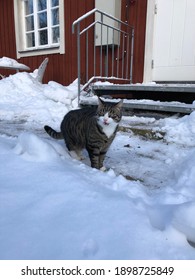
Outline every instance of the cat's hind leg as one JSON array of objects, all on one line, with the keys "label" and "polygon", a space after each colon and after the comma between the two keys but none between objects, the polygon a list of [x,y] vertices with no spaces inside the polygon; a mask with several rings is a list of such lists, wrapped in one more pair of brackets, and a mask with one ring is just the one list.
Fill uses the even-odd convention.
[{"label": "cat's hind leg", "polygon": [[70,151],[69,152],[70,156],[75,159],[80,160],[80,161],[84,159],[84,157],[82,155],[82,151],[80,150],[72,150]]},{"label": "cat's hind leg", "polygon": [[84,157],[82,155],[82,151],[83,149],[74,145],[70,144],[71,143],[67,144],[66,142],[65,140],[65,142],[66,146],[70,155],[73,159],[80,160],[80,161],[84,159]]}]

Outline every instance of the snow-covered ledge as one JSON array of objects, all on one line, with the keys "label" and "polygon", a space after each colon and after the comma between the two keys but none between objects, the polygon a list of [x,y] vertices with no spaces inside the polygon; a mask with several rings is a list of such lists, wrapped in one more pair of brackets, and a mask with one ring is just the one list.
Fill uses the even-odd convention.
[{"label": "snow-covered ledge", "polygon": [[0,68],[6,69],[10,69],[15,70],[18,72],[20,71],[18,70],[22,70],[29,71],[30,69],[30,68],[24,64],[19,63],[15,60],[7,57],[3,57],[1,58],[0,59]]}]

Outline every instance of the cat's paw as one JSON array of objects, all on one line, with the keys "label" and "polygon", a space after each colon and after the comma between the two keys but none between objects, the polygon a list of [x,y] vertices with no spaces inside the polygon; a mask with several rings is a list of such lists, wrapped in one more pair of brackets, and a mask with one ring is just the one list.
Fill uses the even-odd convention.
[{"label": "cat's paw", "polygon": [[86,159],[86,157],[82,155],[81,157],[80,155],[80,161],[82,161]]},{"label": "cat's paw", "polygon": [[80,161],[84,160],[84,158],[81,154],[81,153],[73,151],[69,151],[69,153],[72,158]]},{"label": "cat's paw", "polygon": [[105,166],[103,166],[99,169],[104,172],[108,170],[107,169]]}]

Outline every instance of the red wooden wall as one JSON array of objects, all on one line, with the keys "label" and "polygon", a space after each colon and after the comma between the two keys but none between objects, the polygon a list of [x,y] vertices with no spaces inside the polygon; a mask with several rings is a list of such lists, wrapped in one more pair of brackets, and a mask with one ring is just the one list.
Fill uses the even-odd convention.
[{"label": "red wooden wall", "polygon": [[[45,56],[34,56],[23,58],[18,59],[18,62],[23,63],[29,66],[32,71],[38,67],[46,56],[50,59],[46,70],[44,78],[44,82],[49,82],[47,81],[53,80],[62,84],[66,85],[70,84],[73,80],[77,78],[77,72],[76,49],[76,36],[72,34],[72,24],[76,19],[94,8],[95,0],[87,0],[83,1],[75,0],[64,0],[65,26],[65,54],[52,54]],[[11,58],[16,59],[15,31],[14,26],[14,13],[13,0],[0,0],[0,57],[6,56]],[[8,75],[16,72],[13,71],[0,69],[0,73],[4,75]],[[81,57],[84,59],[84,56]]]},{"label": "red wooden wall", "polygon": [[[7,56],[15,59],[16,57],[15,37],[14,24],[14,18],[13,1],[11,0],[5,1],[7,0],[1,0],[0,3],[0,57]],[[0,72],[2,74],[7,74],[7,71],[3,71],[2,68]]]},{"label": "red wooden wall", "polygon": [[135,30],[134,52],[133,74],[133,83],[139,82],[143,82],[144,61],[145,45],[146,20],[147,6],[147,0],[122,0],[122,19],[123,21],[127,21],[129,25],[134,26]]},{"label": "red wooden wall", "polygon": [[[54,54],[48,55],[49,61],[44,78],[44,83],[53,80],[62,84],[67,85],[77,78],[77,62],[76,58],[77,56],[76,35],[72,35],[72,22],[95,7],[95,0],[64,0],[65,26],[65,54]],[[144,53],[145,39],[147,0],[122,0],[122,20],[127,20],[127,22],[135,27],[135,48],[134,59],[133,78],[133,82],[143,82]],[[13,0],[0,0],[0,57],[6,56],[11,58],[16,59],[15,33],[14,24],[14,13]],[[18,62],[28,65],[32,71],[39,66],[46,56],[33,56],[19,59]],[[0,73],[8,75],[14,73],[13,71],[1,69]],[[89,39],[91,52],[93,50],[93,35],[91,32],[91,39]],[[85,67],[85,53],[81,54],[83,68]],[[81,71],[81,77],[85,75],[84,68]],[[93,19],[90,18],[86,20],[89,22]],[[81,44],[86,44],[83,40]],[[92,68],[92,63],[88,65]]]}]

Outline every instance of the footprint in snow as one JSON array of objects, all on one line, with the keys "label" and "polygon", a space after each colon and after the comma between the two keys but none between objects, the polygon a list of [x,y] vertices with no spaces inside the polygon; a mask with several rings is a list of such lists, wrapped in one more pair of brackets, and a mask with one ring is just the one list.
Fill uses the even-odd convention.
[{"label": "footprint in snow", "polygon": [[97,242],[93,239],[88,239],[83,245],[83,250],[82,248],[83,254],[86,258],[89,258],[93,256],[98,252],[99,248]]}]

